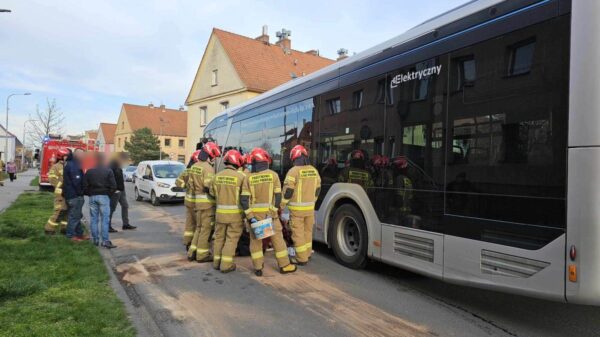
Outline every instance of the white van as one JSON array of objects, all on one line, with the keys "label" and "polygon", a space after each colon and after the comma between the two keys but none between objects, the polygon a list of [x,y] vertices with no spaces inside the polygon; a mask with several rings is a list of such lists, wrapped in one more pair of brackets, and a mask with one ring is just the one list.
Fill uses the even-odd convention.
[{"label": "white van", "polygon": [[136,175],[134,191],[136,200],[141,201],[148,198],[154,206],[158,206],[162,202],[176,202],[183,201],[185,196],[185,191],[175,186],[175,182],[178,177],[185,169],[185,165],[176,161],[155,160],[153,161],[144,161],[139,163],[136,170]]}]

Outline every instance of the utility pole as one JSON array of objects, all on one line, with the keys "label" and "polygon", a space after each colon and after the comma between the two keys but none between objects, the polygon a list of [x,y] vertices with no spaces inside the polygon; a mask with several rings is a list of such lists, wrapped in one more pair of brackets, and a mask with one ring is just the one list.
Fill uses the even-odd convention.
[{"label": "utility pole", "polygon": [[[28,92],[27,93],[23,93],[11,94],[7,97],[6,104],[6,122],[5,127],[6,131],[5,146],[5,162],[8,163],[8,138],[9,140],[8,133],[8,126],[9,106],[10,98],[13,96],[22,95],[27,96],[32,94]],[[16,146],[16,141],[15,144]]]}]

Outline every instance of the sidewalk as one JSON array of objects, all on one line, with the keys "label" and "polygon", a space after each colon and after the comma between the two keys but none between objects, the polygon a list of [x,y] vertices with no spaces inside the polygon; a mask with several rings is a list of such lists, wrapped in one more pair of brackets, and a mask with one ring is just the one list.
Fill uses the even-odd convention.
[{"label": "sidewalk", "polygon": [[1,212],[12,204],[20,194],[27,190],[36,191],[38,187],[30,186],[31,180],[36,177],[38,173],[37,169],[31,169],[17,175],[17,180],[10,182],[10,179],[3,180],[5,186],[0,186],[0,212]]}]

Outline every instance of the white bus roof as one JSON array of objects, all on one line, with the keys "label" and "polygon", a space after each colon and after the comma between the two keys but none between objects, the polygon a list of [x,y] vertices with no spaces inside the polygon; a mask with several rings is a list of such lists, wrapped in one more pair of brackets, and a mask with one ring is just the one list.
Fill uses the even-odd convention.
[{"label": "white bus roof", "polygon": [[434,31],[438,28],[461,19],[489,7],[490,7],[507,0],[475,0],[466,3],[453,9],[428,20],[410,29],[404,33],[396,37],[342,60],[321,69],[306,76],[295,79],[287,82],[266,92],[236,106],[226,110],[216,116],[213,120],[226,114],[230,117],[234,115],[245,107],[251,104],[282,92],[293,87],[310,81],[322,75],[330,72],[339,70],[340,68],[367,58],[377,54],[386,49],[395,47],[430,33]]}]

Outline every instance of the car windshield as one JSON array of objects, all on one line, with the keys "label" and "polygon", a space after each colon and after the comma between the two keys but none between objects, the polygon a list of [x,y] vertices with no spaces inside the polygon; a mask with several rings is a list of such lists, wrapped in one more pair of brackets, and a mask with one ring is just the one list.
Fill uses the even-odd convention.
[{"label": "car windshield", "polygon": [[136,170],[136,167],[134,166],[130,166],[126,168],[126,172],[132,172]]},{"label": "car windshield", "polygon": [[155,177],[160,178],[177,178],[184,169],[186,167],[183,165],[173,165],[165,164],[163,165],[154,165],[153,168],[154,173]]}]

